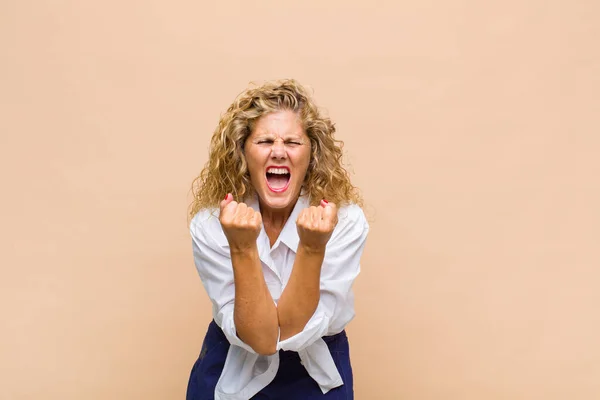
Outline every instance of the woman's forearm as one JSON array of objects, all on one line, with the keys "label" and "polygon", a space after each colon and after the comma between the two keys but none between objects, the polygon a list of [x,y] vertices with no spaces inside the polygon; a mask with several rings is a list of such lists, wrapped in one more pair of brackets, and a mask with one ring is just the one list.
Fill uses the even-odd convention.
[{"label": "woman's forearm", "polygon": [[296,256],[291,276],[284,290],[278,303],[277,310],[280,332],[280,340],[284,340],[302,331],[314,313],[318,305],[320,297],[320,281],[321,267],[324,259],[325,249],[309,249],[305,247],[300,243]]},{"label": "woman's forearm", "polygon": [[232,251],[231,256],[234,274],[235,286],[234,319],[238,336],[259,354],[268,355],[275,354],[278,335],[278,322],[277,309],[265,282],[257,248],[248,251],[238,252]]}]

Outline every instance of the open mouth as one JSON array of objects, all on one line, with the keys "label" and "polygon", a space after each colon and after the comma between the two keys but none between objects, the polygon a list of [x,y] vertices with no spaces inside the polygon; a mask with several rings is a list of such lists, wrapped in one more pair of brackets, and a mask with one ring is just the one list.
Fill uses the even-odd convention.
[{"label": "open mouth", "polygon": [[291,176],[290,171],[288,167],[268,167],[266,173],[266,179],[267,185],[271,191],[279,193],[280,192],[284,192],[288,187],[290,182]]}]

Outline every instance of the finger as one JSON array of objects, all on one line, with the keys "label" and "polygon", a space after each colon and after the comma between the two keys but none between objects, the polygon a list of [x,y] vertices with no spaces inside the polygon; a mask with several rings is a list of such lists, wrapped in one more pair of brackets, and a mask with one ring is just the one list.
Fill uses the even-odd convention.
[{"label": "finger", "polygon": [[323,214],[324,208],[320,207],[315,207],[314,214],[314,224],[315,222],[316,226],[320,226],[323,221]]},{"label": "finger", "polygon": [[309,222],[311,227],[313,228],[317,227],[320,222],[320,217],[318,213],[318,208],[313,206],[309,208]]},{"label": "finger", "polygon": [[262,216],[260,212],[254,212],[253,219],[253,223],[256,225],[254,226],[260,227],[262,224]]},{"label": "finger", "polygon": [[253,224],[254,220],[254,216],[255,212],[253,208],[248,206],[246,212],[243,219],[249,223]]},{"label": "finger", "polygon": [[302,228],[305,224],[306,220],[307,209],[303,209],[300,213],[296,221],[297,226],[301,226]]},{"label": "finger", "polygon": [[333,209],[337,211],[337,206],[336,204],[332,202],[328,202],[328,201],[324,199],[322,200],[321,201],[321,206],[324,210],[329,209]]},{"label": "finger", "polygon": [[323,208],[323,219],[330,222],[335,225],[336,223],[337,225],[337,206],[333,203],[329,202],[326,207]]},{"label": "finger", "polygon": [[227,193],[225,197],[225,199],[220,202],[220,208],[221,214],[227,205],[233,201],[233,196],[230,194],[232,193]]},{"label": "finger", "polygon": [[240,202],[237,207],[235,211],[235,214],[234,219],[239,222],[243,221],[245,218],[248,207],[245,203]]},{"label": "finger", "polygon": [[234,220],[236,211],[238,204],[238,203],[234,201],[230,201],[227,203],[222,207],[221,206],[221,211],[219,217],[221,223],[225,223],[228,224],[232,222]]}]

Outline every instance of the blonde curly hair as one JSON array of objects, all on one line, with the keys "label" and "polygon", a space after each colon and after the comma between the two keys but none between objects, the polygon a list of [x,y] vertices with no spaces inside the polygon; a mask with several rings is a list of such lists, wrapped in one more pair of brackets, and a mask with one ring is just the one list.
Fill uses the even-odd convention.
[{"label": "blonde curly hair", "polygon": [[293,79],[266,82],[261,86],[247,89],[239,95],[221,118],[211,140],[208,161],[197,178],[192,183],[193,202],[190,206],[189,217],[192,218],[199,210],[218,207],[226,193],[232,193],[235,201],[242,201],[255,192],[251,182],[244,154],[244,143],[253,130],[256,122],[262,116],[269,113],[284,110],[290,110],[298,113],[311,144],[311,159],[303,184],[303,192],[307,194],[311,205],[317,205],[322,198],[333,202],[340,206],[351,203],[362,205],[362,198],[357,188],[351,184],[350,178],[342,163],[343,142],[334,138],[335,127],[331,120],[322,114],[305,88]]}]

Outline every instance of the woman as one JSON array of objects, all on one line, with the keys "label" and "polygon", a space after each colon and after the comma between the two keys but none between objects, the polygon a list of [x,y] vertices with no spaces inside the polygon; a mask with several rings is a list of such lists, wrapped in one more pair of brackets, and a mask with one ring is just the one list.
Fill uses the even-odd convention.
[{"label": "woman", "polygon": [[354,316],[352,285],[361,268],[359,264],[369,227],[360,206],[362,201],[341,163],[341,143],[334,140],[334,124],[321,114],[305,89],[292,79],[268,84],[242,92],[222,117],[211,141],[209,161],[195,182],[190,226],[195,264],[206,291],[212,302],[214,320],[210,323],[199,357],[192,370],[187,391],[187,400],[214,399],[242,400],[251,399],[353,399],[353,379],[345,327]]}]

